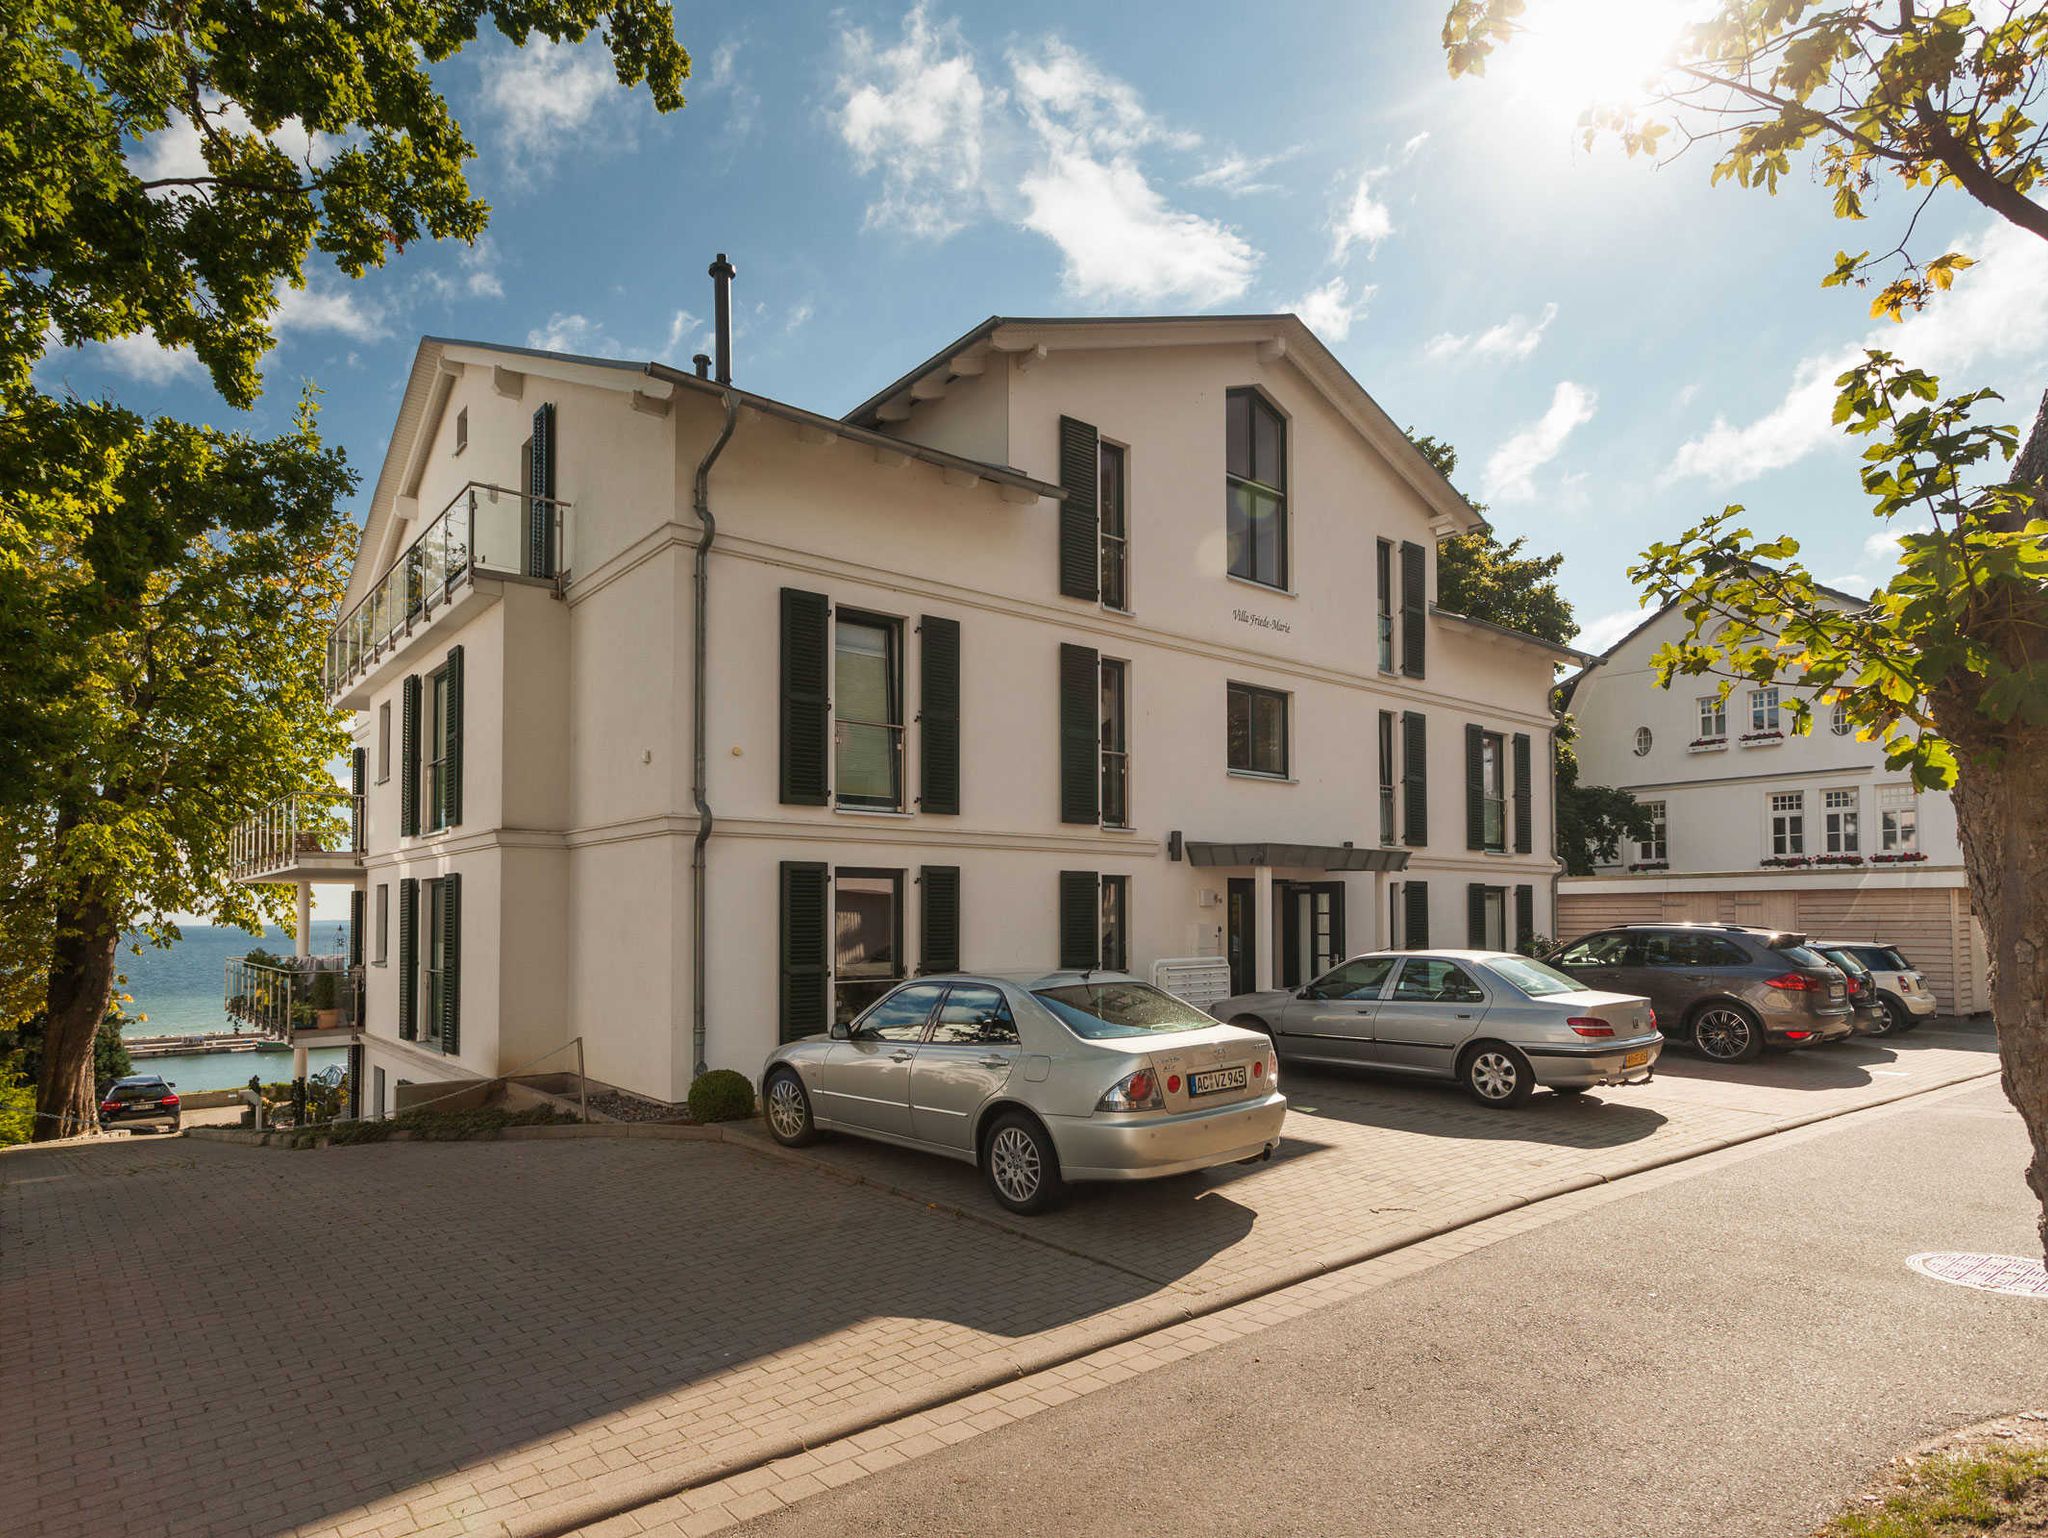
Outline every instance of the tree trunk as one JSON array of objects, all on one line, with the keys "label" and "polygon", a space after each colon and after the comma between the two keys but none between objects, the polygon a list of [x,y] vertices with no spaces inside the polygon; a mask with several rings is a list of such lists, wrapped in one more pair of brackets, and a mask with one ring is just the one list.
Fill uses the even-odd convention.
[{"label": "tree trunk", "polygon": [[97,1100],[94,1078],[94,1051],[98,1029],[110,1006],[121,929],[105,903],[87,902],[69,913],[59,911],[50,961],[46,1018],[32,1142],[80,1135],[95,1128]]}]

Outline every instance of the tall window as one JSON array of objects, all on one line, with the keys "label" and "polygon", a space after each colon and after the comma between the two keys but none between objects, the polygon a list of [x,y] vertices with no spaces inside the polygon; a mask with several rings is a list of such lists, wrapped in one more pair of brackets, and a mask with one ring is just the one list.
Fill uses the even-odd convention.
[{"label": "tall window", "polygon": [[1727,734],[1726,701],[1718,694],[1698,698],[1699,722],[1699,735],[1702,740],[1714,740],[1724,738]]},{"label": "tall window", "polygon": [[835,620],[835,790],[840,806],[896,810],[902,807],[903,696],[899,623],[893,620],[843,610]]},{"label": "tall window", "polygon": [[1288,695],[1276,691],[1233,682],[1227,685],[1227,719],[1228,767],[1233,771],[1285,778],[1288,773]]},{"label": "tall window", "polygon": [[379,784],[386,782],[390,776],[391,740],[391,702],[386,700],[379,703],[377,737],[377,766],[376,779]]},{"label": "tall window", "polygon": [[1377,602],[1376,619],[1378,666],[1382,672],[1394,672],[1393,543],[1383,539],[1376,544],[1376,586]]},{"label": "tall window", "polygon": [[1477,937],[1482,948],[1495,951],[1507,950],[1507,924],[1506,920],[1507,894],[1505,889],[1500,887],[1487,887],[1482,891],[1481,906],[1481,935]]},{"label": "tall window", "polygon": [[1666,802],[1643,802],[1643,807],[1649,818],[1649,831],[1647,837],[1638,840],[1638,859],[1646,863],[1661,863],[1667,861],[1667,837]]},{"label": "tall window", "polygon": [[1754,733],[1780,730],[1779,711],[1779,692],[1776,686],[1749,690],[1750,722],[1749,730]]},{"label": "tall window", "polygon": [[376,888],[374,911],[374,965],[386,966],[388,957],[389,903],[389,883],[379,883]]},{"label": "tall window", "polygon": [[428,910],[427,919],[427,942],[424,948],[424,1029],[422,1034],[427,1041],[437,1043],[441,1040],[447,977],[446,967],[449,945],[447,883],[437,880],[425,883]]},{"label": "tall window", "polygon": [[445,666],[431,675],[428,683],[425,740],[429,756],[423,766],[424,783],[421,791],[429,832],[448,826],[447,775],[452,722],[448,704],[449,675]]},{"label": "tall window", "polygon": [[1129,827],[1128,784],[1127,662],[1104,658],[1100,664],[1101,819],[1105,826],[1120,828]]},{"label": "tall window", "polygon": [[1504,740],[1499,733],[1482,733],[1480,737],[1481,749],[1480,774],[1481,784],[1483,847],[1491,851],[1503,851],[1505,847],[1506,823],[1505,761]]},{"label": "tall window", "polygon": [[1129,876],[1105,875],[1100,880],[1100,964],[1105,970],[1126,971],[1129,965],[1128,922]]},{"label": "tall window", "polygon": [[905,978],[902,932],[903,872],[888,870],[840,869],[835,873],[834,1020],[846,1024]]},{"label": "tall window", "polygon": [[1278,588],[1286,588],[1288,577],[1285,423],[1276,411],[1255,389],[1230,390],[1226,402],[1227,440],[1227,545],[1229,574]]},{"label": "tall window", "polygon": [[1881,852],[1894,854],[1917,852],[1917,810],[1911,785],[1879,787],[1879,795]]},{"label": "tall window", "polygon": [[1378,717],[1378,765],[1380,842],[1385,846],[1397,843],[1395,792],[1395,718],[1393,712],[1381,711]]},{"label": "tall window", "polygon": [[1099,446],[1100,600],[1105,607],[1120,611],[1128,609],[1127,572],[1126,450],[1122,447],[1102,441]]},{"label": "tall window", "polygon": [[1854,854],[1860,852],[1859,815],[1856,790],[1852,789],[1823,790],[1824,834],[1827,854]]},{"label": "tall window", "polygon": [[1795,856],[1804,854],[1803,809],[1803,792],[1771,793],[1769,798],[1772,855],[1780,857]]}]

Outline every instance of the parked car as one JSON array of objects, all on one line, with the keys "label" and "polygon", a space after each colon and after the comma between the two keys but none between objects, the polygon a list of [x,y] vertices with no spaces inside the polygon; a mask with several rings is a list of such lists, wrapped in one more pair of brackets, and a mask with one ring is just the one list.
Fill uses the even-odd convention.
[{"label": "parked car", "polygon": [[1844,974],[1854,1031],[1857,1035],[1884,1035],[1890,1031],[1889,1017],[1879,996],[1875,981],[1869,970],[1846,949],[1819,942],[1809,942],[1809,947],[1820,954]]},{"label": "parked car", "polygon": [[1852,956],[1870,972],[1880,1001],[1887,1015],[1887,1033],[1911,1030],[1937,1010],[1937,1002],[1922,973],[1915,969],[1897,948],[1868,941],[1856,942],[1825,941],[1815,943],[1827,951],[1841,950]]},{"label": "parked car", "polygon": [[1279,1140],[1287,1102],[1277,1089],[1277,1059],[1264,1036],[1218,1023],[1192,1005],[1122,973],[1058,971],[1041,974],[962,974],[918,979],[895,989],[849,1023],[775,1049],[763,1065],[761,1085],[767,1127],[778,1143],[801,1147],[823,1131],[849,1132],[978,1164],[996,1201],[1013,1212],[1036,1214],[1059,1203],[1071,1182],[1147,1179],[1269,1157]]},{"label": "parked car", "polygon": [[155,1125],[174,1133],[182,1129],[180,1101],[173,1084],[158,1075],[134,1075],[117,1079],[102,1098],[100,1120],[102,1127]]},{"label": "parked car", "polygon": [[1485,1106],[1510,1107],[1524,1104],[1539,1084],[1565,1094],[1650,1078],[1664,1042],[1648,999],[1633,994],[1592,990],[1549,965],[1510,953],[1477,950],[1379,951],[1349,959],[1298,990],[1255,992],[1224,1000],[1211,1009],[1219,1019],[1269,1033],[1282,1061],[1361,1066],[1457,1080]]},{"label": "parked car", "polygon": [[1689,1040],[1708,1058],[1730,1062],[1753,1060],[1767,1047],[1803,1047],[1852,1034],[1853,1018],[1843,975],[1795,933],[1738,924],[1623,925],[1581,937],[1549,957],[1552,964],[1590,987],[1646,995],[1670,1035]]}]

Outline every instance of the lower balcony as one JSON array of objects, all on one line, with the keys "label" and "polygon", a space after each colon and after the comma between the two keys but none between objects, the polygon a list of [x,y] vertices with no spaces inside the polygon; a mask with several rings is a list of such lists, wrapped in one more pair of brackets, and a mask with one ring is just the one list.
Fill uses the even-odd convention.
[{"label": "lower balcony", "polygon": [[275,802],[236,827],[230,835],[229,864],[232,879],[244,884],[280,884],[304,881],[363,885],[363,809],[360,798],[337,792],[331,795],[299,794]]},{"label": "lower balcony", "polygon": [[346,956],[274,957],[259,951],[225,963],[224,1008],[238,1026],[288,1042],[304,1041],[313,1046],[339,1044],[360,1026],[362,1011],[362,973],[360,965],[351,965]]}]

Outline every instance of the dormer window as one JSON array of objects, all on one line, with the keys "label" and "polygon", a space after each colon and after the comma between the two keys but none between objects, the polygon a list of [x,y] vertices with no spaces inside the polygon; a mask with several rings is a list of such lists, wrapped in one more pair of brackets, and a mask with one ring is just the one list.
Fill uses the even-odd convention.
[{"label": "dormer window", "polygon": [[1226,517],[1228,572],[1233,576],[1283,590],[1288,584],[1285,421],[1263,395],[1249,388],[1230,391],[1226,398]]}]

